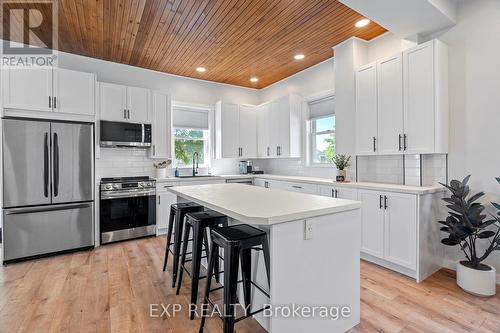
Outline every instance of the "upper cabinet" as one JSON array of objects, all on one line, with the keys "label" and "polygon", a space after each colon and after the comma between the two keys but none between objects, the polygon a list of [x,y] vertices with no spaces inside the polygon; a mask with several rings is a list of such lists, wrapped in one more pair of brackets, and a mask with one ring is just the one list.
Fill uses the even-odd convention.
[{"label": "upper cabinet", "polygon": [[3,70],[3,108],[15,114],[23,111],[25,116],[30,114],[25,112],[56,112],[60,115],[69,115],[92,116],[95,114],[94,109],[94,96],[95,74],[81,72],[59,68],[16,68],[8,67]]},{"label": "upper cabinet", "polygon": [[152,92],[152,134],[152,140],[151,157],[154,158],[168,159],[172,158],[171,138],[172,132],[172,116],[171,99],[169,95],[164,93],[155,91],[156,92]]},{"label": "upper cabinet", "polygon": [[256,158],[301,157],[301,134],[302,98],[297,95],[286,95],[267,103],[257,106],[241,105],[223,102],[219,101],[216,105],[215,119],[216,135],[216,158]]},{"label": "upper cabinet", "polygon": [[236,158],[240,157],[249,158],[255,158],[257,153],[256,115],[254,106],[241,105],[219,101],[216,103],[215,114],[216,140],[216,158]]},{"label": "upper cabinet", "polygon": [[361,155],[380,154],[409,154],[448,153],[448,50],[446,45],[437,40],[433,40],[393,56],[362,67],[356,70],[356,92],[357,154]]},{"label": "upper cabinet", "polygon": [[101,120],[141,123],[150,123],[149,111],[150,97],[150,91],[147,89],[100,82],[99,84],[100,102],[100,116]]}]

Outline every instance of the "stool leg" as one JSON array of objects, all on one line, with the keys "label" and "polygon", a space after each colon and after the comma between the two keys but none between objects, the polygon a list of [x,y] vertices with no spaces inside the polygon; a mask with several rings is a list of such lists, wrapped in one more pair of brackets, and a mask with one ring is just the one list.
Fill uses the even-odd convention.
[{"label": "stool leg", "polygon": [[182,250],[182,254],[181,261],[179,267],[178,279],[177,284],[176,294],[179,295],[183,277],[184,269],[187,253],[188,242],[190,234],[190,225],[191,224],[187,223],[186,224],[183,236]]},{"label": "stool leg", "polygon": [[[218,255],[219,249],[218,245],[212,242],[211,246],[210,257],[207,270],[207,278],[205,290],[201,309],[203,310],[207,305],[210,291],[211,287],[211,280],[213,273],[215,262],[219,260]],[[201,313],[201,321],[200,326],[199,333],[202,333],[204,326],[206,318],[206,314]]]},{"label": "stool leg", "polygon": [[175,209],[171,207],[170,212],[168,227],[167,237],[165,255],[163,269],[164,272],[166,269],[169,252],[170,245],[172,233],[174,218],[176,214],[175,213]]},{"label": "stool leg", "polygon": [[185,213],[178,210],[176,216],[175,228],[174,241],[173,261],[172,282],[172,288],[174,288],[177,280],[177,276],[178,272],[180,255],[181,244],[182,232],[183,230]]},{"label": "stool leg", "polygon": [[197,303],[198,289],[200,273],[201,262],[203,241],[205,235],[204,230],[200,225],[200,223],[194,223],[193,228],[193,238],[192,261],[192,265],[191,288],[191,298],[190,319],[193,320],[195,315],[195,308]]},{"label": "stool leg", "polygon": [[264,236],[263,239],[262,243],[264,258],[265,262],[266,272],[269,286],[270,288],[270,252],[268,240],[267,236]]},{"label": "stool leg", "polygon": [[[211,249],[212,250],[209,246],[210,243],[208,239],[208,235],[210,232],[210,228],[205,228],[204,237],[205,247],[207,255],[207,259],[209,257],[208,253],[211,253]],[[215,279],[217,283],[219,283],[219,279],[220,273],[219,275],[220,269],[219,260],[216,260],[214,265],[215,269]]]},{"label": "stool leg", "polygon": [[251,303],[251,249],[243,249],[240,256],[241,258],[242,280],[243,284],[243,291],[246,310],[249,311]]},{"label": "stool leg", "polygon": [[228,246],[224,248],[224,306],[223,321],[224,333],[234,333],[235,316],[234,311],[234,307],[236,303],[237,295],[237,288],[239,256],[239,248],[237,247]]}]

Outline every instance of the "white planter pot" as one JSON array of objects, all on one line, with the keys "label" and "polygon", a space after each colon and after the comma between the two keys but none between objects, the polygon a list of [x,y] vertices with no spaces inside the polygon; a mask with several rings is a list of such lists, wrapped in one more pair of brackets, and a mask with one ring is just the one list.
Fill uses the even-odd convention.
[{"label": "white planter pot", "polygon": [[167,178],[167,168],[156,168],[156,177],[159,178]]},{"label": "white planter pot", "polygon": [[470,293],[479,296],[494,296],[496,293],[496,272],[495,268],[488,265],[491,269],[487,271],[473,269],[465,266],[459,261],[457,264],[457,283],[461,288]]},{"label": "white planter pot", "polygon": [[337,172],[336,181],[341,182],[347,181],[347,171],[345,170],[337,170]]}]

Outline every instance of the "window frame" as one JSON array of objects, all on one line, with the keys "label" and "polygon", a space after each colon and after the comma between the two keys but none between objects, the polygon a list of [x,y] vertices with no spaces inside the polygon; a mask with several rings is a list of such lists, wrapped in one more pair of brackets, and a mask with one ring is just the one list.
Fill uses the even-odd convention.
[{"label": "window frame", "polygon": [[[328,130],[316,132],[316,120],[332,117],[336,117],[335,113],[331,114],[317,117],[310,118],[309,121],[310,125],[309,156],[310,166],[319,167],[330,167],[334,166],[333,162],[319,162],[315,161],[316,139],[317,135],[332,134],[332,133],[336,136],[336,128],[332,130]],[[335,123],[336,125],[336,118]]]},{"label": "window frame", "polygon": [[210,168],[210,129],[204,129],[189,127],[172,127],[172,135],[173,155],[172,164],[174,168],[185,169],[192,169],[193,165],[191,159],[191,164],[186,165],[178,164],[175,154],[175,143],[177,139],[182,140],[187,140],[181,137],[176,136],[176,129],[181,129],[198,130],[203,132],[203,138],[199,138],[187,139],[193,141],[204,141],[204,163],[199,165],[200,168]]}]

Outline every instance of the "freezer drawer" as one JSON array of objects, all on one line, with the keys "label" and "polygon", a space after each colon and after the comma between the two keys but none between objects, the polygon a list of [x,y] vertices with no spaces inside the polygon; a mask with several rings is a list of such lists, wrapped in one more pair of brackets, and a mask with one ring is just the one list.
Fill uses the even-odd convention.
[{"label": "freezer drawer", "polygon": [[24,208],[4,209],[3,213],[4,257],[4,262],[28,257],[93,246],[94,238],[93,202],[87,202],[74,204]]}]

